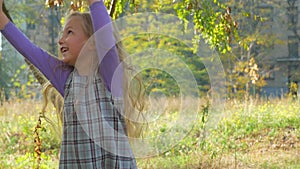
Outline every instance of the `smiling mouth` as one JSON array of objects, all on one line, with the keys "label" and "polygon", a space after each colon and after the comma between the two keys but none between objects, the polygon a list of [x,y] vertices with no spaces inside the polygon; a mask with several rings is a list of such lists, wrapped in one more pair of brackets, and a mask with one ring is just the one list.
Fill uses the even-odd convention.
[{"label": "smiling mouth", "polygon": [[62,54],[68,51],[68,48],[66,47],[61,47],[61,49],[60,50]]}]

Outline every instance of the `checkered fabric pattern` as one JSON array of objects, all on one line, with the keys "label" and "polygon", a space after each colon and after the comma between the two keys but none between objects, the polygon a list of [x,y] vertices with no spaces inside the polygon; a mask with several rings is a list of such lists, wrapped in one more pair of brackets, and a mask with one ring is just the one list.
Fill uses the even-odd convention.
[{"label": "checkered fabric pattern", "polygon": [[118,111],[110,93],[105,88],[99,72],[95,77],[81,77],[75,69],[70,75],[66,83],[65,92],[64,120],[63,131],[63,135],[61,151],[59,168],[64,169],[80,169],[78,168],[87,169],[133,169],[137,168],[135,160],[126,135],[126,131],[125,120],[121,113]]}]

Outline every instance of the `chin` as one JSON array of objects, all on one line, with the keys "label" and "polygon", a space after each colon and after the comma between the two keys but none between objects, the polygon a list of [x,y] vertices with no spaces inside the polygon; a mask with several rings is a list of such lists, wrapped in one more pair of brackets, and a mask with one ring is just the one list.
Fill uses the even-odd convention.
[{"label": "chin", "polygon": [[62,61],[66,64],[70,65],[71,64],[70,61],[71,60],[69,60],[64,57],[63,57]]}]

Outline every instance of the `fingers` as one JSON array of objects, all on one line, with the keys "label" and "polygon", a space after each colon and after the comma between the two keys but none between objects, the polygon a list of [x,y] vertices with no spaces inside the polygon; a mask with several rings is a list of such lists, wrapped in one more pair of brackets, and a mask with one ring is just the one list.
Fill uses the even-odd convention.
[{"label": "fingers", "polygon": [[3,0],[0,0],[0,12],[4,11],[3,10]]},{"label": "fingers", "polygon": [[94,3],[95,2],[100,1],[102,0],[87,0],[88,4],[90,5]]}]

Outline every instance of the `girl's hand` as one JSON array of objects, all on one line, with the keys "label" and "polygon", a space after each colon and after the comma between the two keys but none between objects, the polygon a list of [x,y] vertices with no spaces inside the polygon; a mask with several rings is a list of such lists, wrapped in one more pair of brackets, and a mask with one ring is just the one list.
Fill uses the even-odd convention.
[{"label": "girl's hand", "polygon": [[0,13],[3,13],[3,9],[2,11],[3,7],[3,0],[0,0]]},{"label": "girl's hand", "polygon": [[[87,0],[88,4],[90,5],[94,3],[95,2],[100,1],[102,0]],[[2,1],[4,0],[0,0],[1,1]]]},{"label": "girl's hand", "polygon": [[0,30],[3,30],[5,26],[9,21],[8,17],[5,15],[2,8],[3,8],[3,4],[4,0],[0,0]]}]

